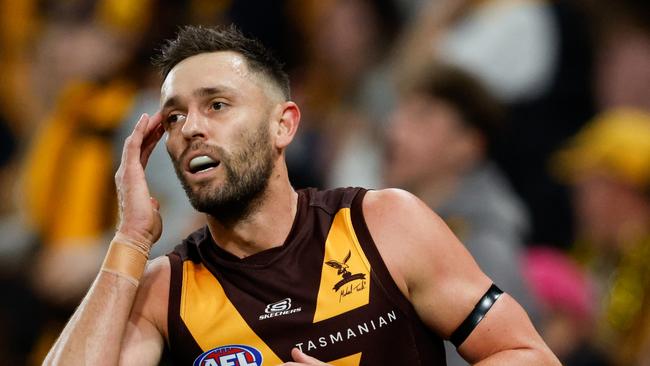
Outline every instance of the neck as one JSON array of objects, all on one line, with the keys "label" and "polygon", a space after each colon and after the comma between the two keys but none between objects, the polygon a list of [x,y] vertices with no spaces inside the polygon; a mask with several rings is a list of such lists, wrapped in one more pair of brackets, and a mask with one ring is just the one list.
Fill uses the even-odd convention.
[{"label": "neck", "polygon": [[261,251],[282,245],[288,235],[293,223],[296,214],[298,196],[290,184],[286,170],[286,166],[282,165],[279,172],[275,170],[270,178],[266,191],[260,197],[249,214],[243,219],[233,222],[223,222],[212,216],[208,215],[207,220],[211,235],[215,242],[223,249],[240,258],[246,257]]}]

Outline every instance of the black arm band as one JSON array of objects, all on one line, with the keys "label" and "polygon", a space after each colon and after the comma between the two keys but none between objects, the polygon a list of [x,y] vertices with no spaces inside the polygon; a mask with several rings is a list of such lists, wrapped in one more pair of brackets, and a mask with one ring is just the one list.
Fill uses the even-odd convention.
[{"label": "black arm band", "polygon": [[492,306],[503,292],[503,291],[493,284],[491,286],[475,306],[473,310],[456,330],[451,335],[450,340],[457,348],[461,345],[485,316]]}]

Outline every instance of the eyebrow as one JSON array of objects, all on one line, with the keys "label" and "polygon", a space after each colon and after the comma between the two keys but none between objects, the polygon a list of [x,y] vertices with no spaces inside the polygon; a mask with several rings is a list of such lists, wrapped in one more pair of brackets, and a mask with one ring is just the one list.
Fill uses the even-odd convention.
[{"label": "eyebrow", "polygon": [[[195,97],[199,97],[202,98],[219,94],[225,93],[232,92],[232,88],[225,86],[221,86],[217,87],[202,87],[194,90],[192,93]],[[161,109],[165,109],[173,107],[179,104],[179,99],[177,96],[173,96],[165,101]]]}]

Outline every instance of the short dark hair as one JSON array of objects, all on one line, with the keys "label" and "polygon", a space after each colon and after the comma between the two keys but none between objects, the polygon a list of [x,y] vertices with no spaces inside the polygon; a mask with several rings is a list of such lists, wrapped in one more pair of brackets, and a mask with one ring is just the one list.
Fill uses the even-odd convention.
[{"label": "short dark hair", "polygon": [[210,27],[188,25],[180,28],[175,39],[169,39],[162,46],[158,55],[152,59],[154,66],[158,67],[163,77],[166,77],[173,67],[185,59],[199,54],[223,51],[233,51],[243,56],[246,60],[249,68],[254,71],[262,73],[276,83],[286,99],[290,100],[290,92],[289,77],[283,68],[283,64],[273,56],[271,52],[257,39],[246,37],[235,25]]},{"label": "short dark hair", "polygon": [[497,137],[505,119],[505,112],[503,106],[474,75],[456,66],[439,62],[434,62],[405,79],[401,81],[401,92],[414,93],[441,100],[451,105],[459,114],[464,124],[477,129],[487,139],[489,145]]}]

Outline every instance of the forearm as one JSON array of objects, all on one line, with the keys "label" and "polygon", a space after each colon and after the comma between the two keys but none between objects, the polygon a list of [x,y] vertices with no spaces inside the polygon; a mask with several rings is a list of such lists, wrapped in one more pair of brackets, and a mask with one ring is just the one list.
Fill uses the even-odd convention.
[{"label": "forearm", "polygon": [[122,339],[137,289],[135,285],[125,278],[112,273],[100,272],[94,283],[85,298],[75,312],[46,358],[44,365],[94,364],[99,365],[116,365],[118,361]]},{"label": "forearm", "polygon": [[118,234],[112,242],[101,270],[88,293],[66,326],[64,330],[46,358],[45,364],[50,365],[87,364],[110,365],[116,365],[119,359],[121,343],[135,298],[139,281],[142,276],[148,255],[148,246],[131,240]]}]

